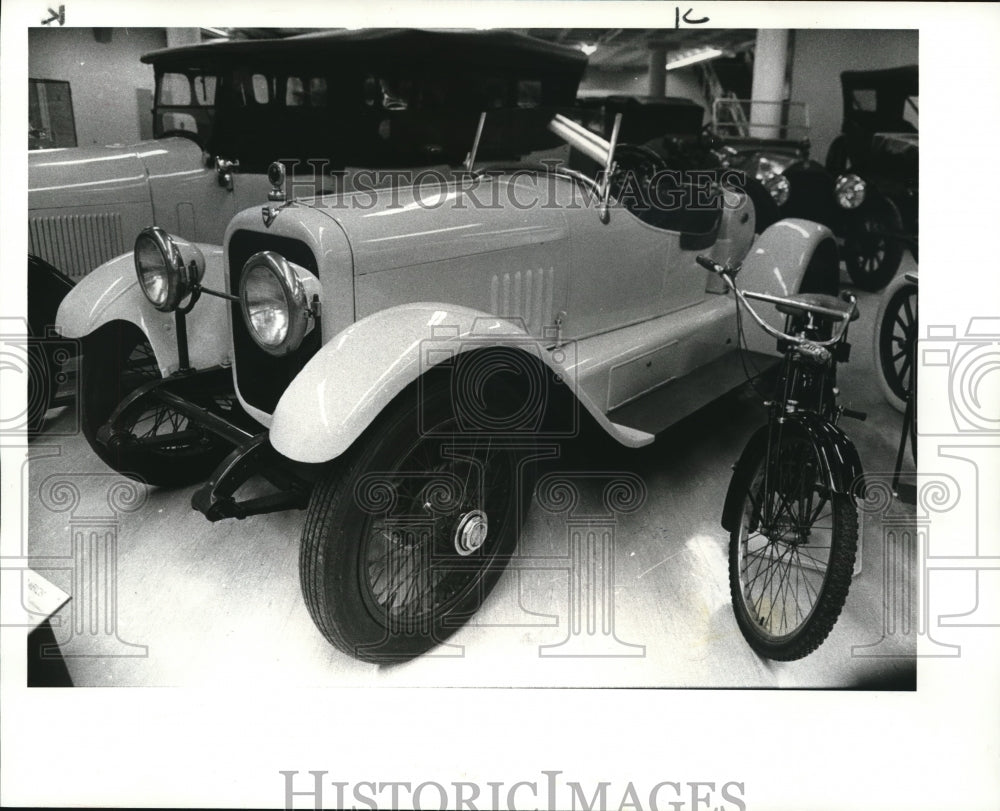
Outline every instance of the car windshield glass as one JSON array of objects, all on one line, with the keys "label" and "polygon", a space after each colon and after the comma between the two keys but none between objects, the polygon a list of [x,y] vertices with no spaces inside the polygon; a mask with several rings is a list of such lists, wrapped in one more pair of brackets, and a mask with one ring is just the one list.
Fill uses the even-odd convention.
[{"label": "car windshield glass", "polygon": [[717,99],[713,106],[713,128],[717,135],[725,139],[801,140],[809,136],[810,125],[807,105],[803,102],[750,100],[746,99]]}]

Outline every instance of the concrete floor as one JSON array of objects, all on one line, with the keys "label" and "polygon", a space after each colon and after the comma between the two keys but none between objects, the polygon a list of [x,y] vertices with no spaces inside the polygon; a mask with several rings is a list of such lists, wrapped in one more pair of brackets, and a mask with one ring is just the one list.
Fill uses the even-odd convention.
[{"label": "concrete floor", "polygon": [[[192,488],[170,491],[133,489],[102,465],[75,430],[72,409],[58,415],[31,447],[29,549],[35,568],[75,597],[60,611],[56,630],[77,686],[226,685],[234,682],[280,686],[880,687],[915,687],[915,635],[883,635],[884,607],[894,596],[883,587],[884,559],[894,561],[883,538],[888,528],[906,522],[913,509],[895,502],[879,514],[862,513],[863,570],[853,582],[844,612],[827,641],[808,658],[787,664],[763,660],[750,649],[737,628],[729,598],[726,551],[729,538],[718,522],[731,468],[750,433],[763,422],[763,410],[751,395],[726,397],[660,437],[654,445],[636,452],[593,452],[565,466],[566,477],[580,482],[582,497],[573,516],[546,511],[535,501],[525,525],[518,564],[507,571],[476,617],[444,646],[404,665],[378,666],[359,662],[331,648],[313,626],[299,592],[297,555],[304,512],[288,512],[211,524],[189,507]],[[606,565],[591,572],[605,599],[590,602],[595,632],[570,632],[570,537],[576,516],[602,514],[601,482],[582,475],[596,470],[639,476],[647,493],[641,509],[590,522],[610,527],[613,571]],[[891,471],[902,420],[883,398],[874,377],[871,350],[878,295],[860,293],[861,318],[851,327],[852,361],[840,369],[843,404],[868,413],[867,422],[844,421],[868,472]],[[88,577],[73,562],[73,534],[114,551],[100,564],[87,555]],[[862,656],[856,646],[866,646],[879,656]]]}]

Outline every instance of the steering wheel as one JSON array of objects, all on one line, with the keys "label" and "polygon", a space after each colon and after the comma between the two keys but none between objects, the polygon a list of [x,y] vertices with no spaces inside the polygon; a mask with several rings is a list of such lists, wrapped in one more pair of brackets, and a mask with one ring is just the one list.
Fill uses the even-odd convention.
[{"label": "steering wheel", "polygon": [[182,137],[192,141],[197,144],[200,148],[204,149],[203,143],[198,133],[189,130],[179,129],[171,129],[160,134],[159,139],[171,137]]},{"label": "steering wheel", "polygon": [[611,195],[618,198],[624,190],[632,197],[637,193],[649,203],[649,190],[657,173],[668,169],[666,161],[655,151],[645,146],[626,144],[618,144],[614,156],[615,166],[609,179],[609,183]]}]

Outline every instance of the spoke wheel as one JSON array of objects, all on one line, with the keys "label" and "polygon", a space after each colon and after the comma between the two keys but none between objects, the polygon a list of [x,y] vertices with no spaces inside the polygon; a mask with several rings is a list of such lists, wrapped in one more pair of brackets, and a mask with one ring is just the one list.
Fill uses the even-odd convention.
[{"label": "spoke wheel", "polygon": [[514,549],[534,481],[517,462],[521,456],[499,438],[461,432],[449,386],[436,384],[402,394],[316,485],[311,498],[300,551],[300,571],[303,594],[313,620],[328,641],[347,654],[366,661],[396,661],[412,658],[445,641],[476,611],[497,582]]},{"label": "spoke wheel", "polygon": [[908,283],[897,288],[887,296],[881,306],[875,338],[874,356],[878,367],[879,382],[888,401],[899,411],[903,412],[910,385],[918,330],[918,287]]},{"label": "spoke wheel", "polygon": [[856,213],[856,219],[848,230],[845,240],[845,259],[848,272],[854,284],[861,289],[872,292],[881,290],[890,282],[900,265],[903,252],[903,243],[889,234],[899,234],[903,229],[901,216],[898,209],[892,201],[882,195],[872,192],[870,197]]},{"label": "spoke wheel", "polygon": [[773,443],[770,464],[763,454],[750,466],[747,480],[742,483],[743,500],[739,524],[731,535],[729,564],[732,601],[737,622],[746,640],[760,655],[777,660],[796,660],[809,654],[823,642],[835,624],[846,600],[856,553],[858,527],[855,507],[850,497],[830,492],[817,449],[805,433],[789,424],[774,429],[782,431],[780,440]]},{"label": "spoke wheel", "polygon": [[[157,486],[180,486],[203,481],[231,449],[231,445],[188,422],[187,418],[167,407],[149,400],[140,399],[124,415],[120,427],[133,438],[148,443],[140,447],[131,445],[128,440],[108,446],[97,440],[97,434],[124,397],[145,383],[160,377],[159,369],[151,347],[143,334],[130,325],[117,323],[103,328],[84,340],[80,368],[81,423],[84,435],[94,452],[113,469],[131,478]],[[231,416],[238,408],[233,394],[200,404]]]}]

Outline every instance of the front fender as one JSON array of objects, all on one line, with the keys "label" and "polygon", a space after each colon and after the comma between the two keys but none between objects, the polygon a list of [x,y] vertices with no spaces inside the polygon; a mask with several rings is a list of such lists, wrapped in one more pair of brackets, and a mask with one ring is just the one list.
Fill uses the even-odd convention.
[{"label": "front fender", "polygon": [[[779,221],[768,227],[757,239],[744,259],[738,282],[740,289],[780,296],[811,292],[836,295],[839,288],[839,256],[834,235],[826,226],[808,220],[790,218]],[[749,323],[745,331],[750,350],[774,354],[774,340],[755,325]],[[758,313],[775,328],[781,329],[785,318],[770,305],[754,303]]]},{"label": "front fender", "polygon": [[558,373],[588,412],[611,434],[628,445],[643,444],[646,436],[611,423],[584,393],[571,383],[570,362],[547,350],[541,340],[531,337],[521,324],[466,307],[435,303],[417,303],[388,308],[360,320],[327,342],[299,373],[283,394],[270,421],[270,441],[278,452],[295,461],[314,463],[329,461],[345,452],[385,407],[411,383],[430,368],[463,352],[499,346],[520,346]]},{"label": "front fender", "polygon": [[[146,335],[150,342],[161,373],[165,376],[177,370],[179,365],[174,314],[157,311],[145,297],[138,283],[131,251],[108,261],[81,279],[65,297],[59,307],[55,327],[66,338],[83,338],[110,322],[121,321],[132,323]],[[229,332],[227,304],[225,300],[212,296],[203,295],[186,318],[190,363],[193,368],[204,368],[227,363],[229,358]],[[218,246],[199,244],[206,263],[203,285],[216,290],[225,290],[223,250]]]},{"label": "front fender", "polygon": [[[827,486],[835,493],[857,497],[864,497],[864,481],[861,460],[853,443],[841,429],[817,415],[806,412],[786,416],[784,430],[799,431],[812,442],[818,454]],[[739,522],[739,513],[745,493],[755,472],[757,461],[763,457],[767,446],[768,426],[764,425],[752,435],[734,469],[724,504],[721,525],[729,532],[735,531]]]}]

